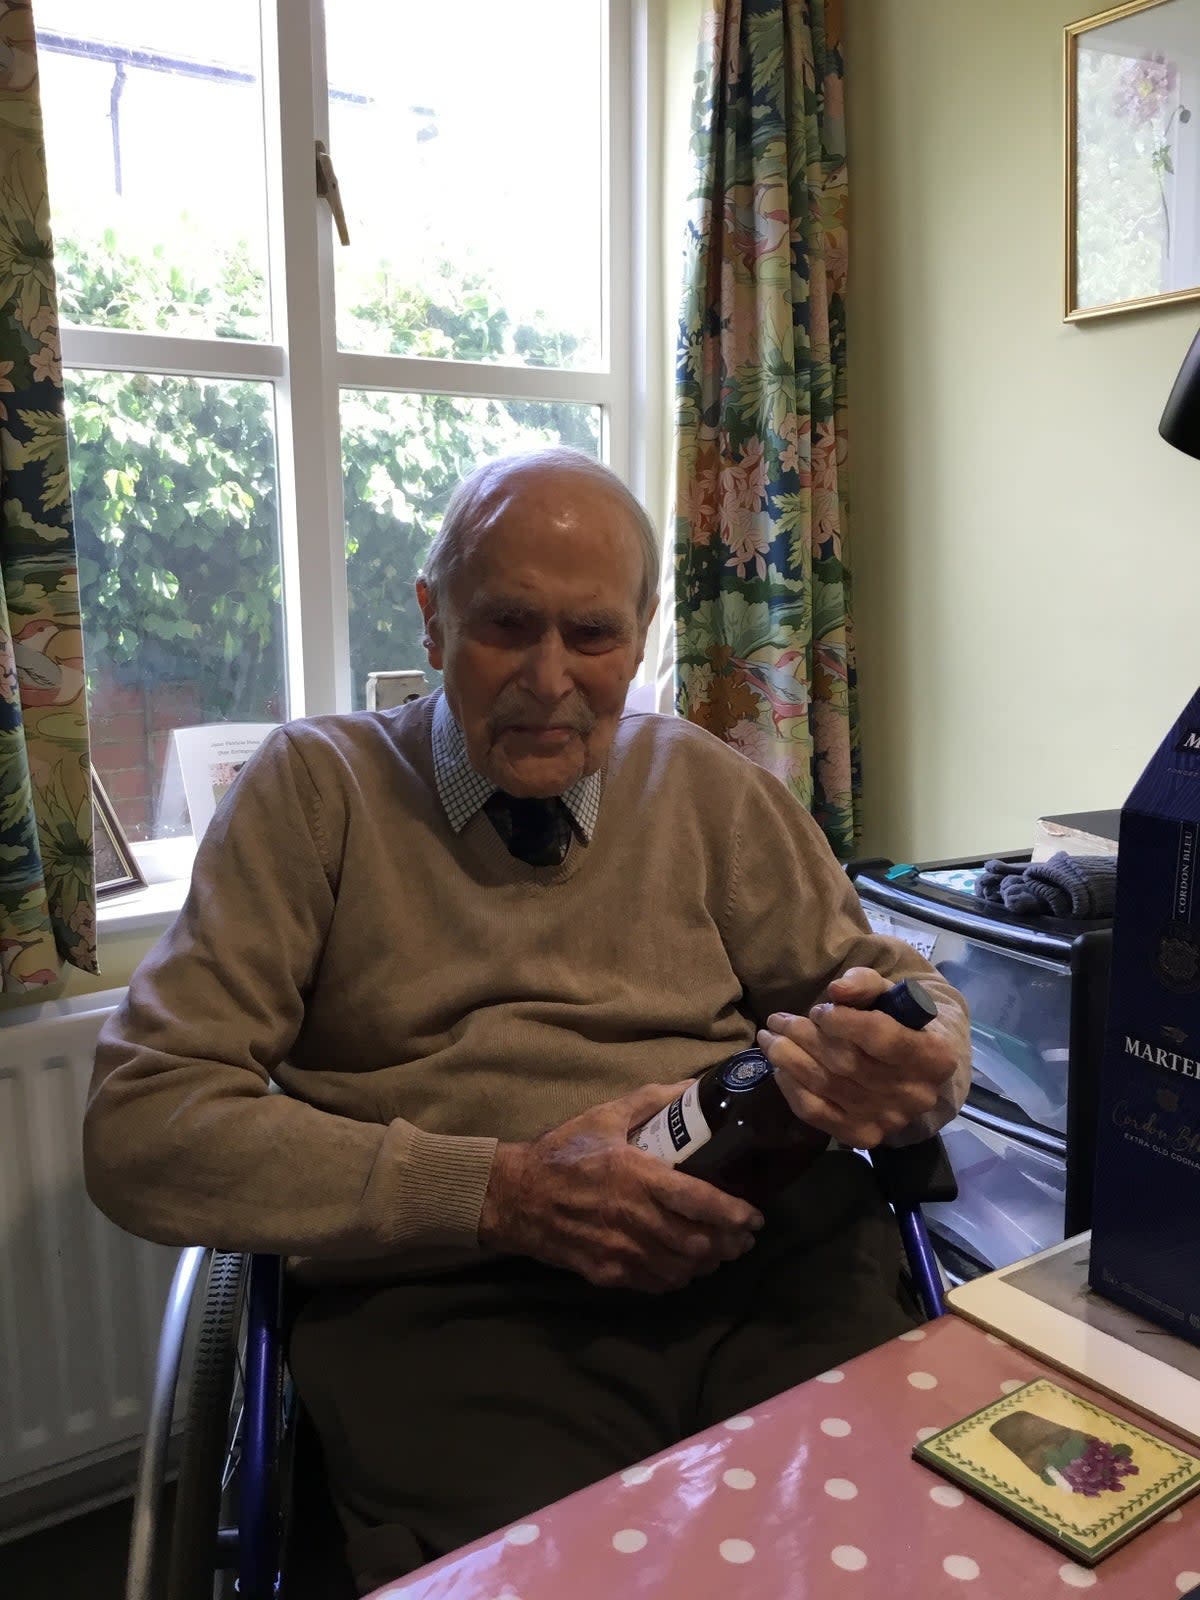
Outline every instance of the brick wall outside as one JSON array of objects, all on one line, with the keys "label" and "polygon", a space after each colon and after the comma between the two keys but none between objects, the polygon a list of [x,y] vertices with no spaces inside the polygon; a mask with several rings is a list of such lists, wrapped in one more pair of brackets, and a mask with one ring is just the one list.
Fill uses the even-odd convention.
[{"label": "brick wall outside", "polygon": [[92,761],[130,841],[152,838],[156,801],[172,728],[194,726],[206,720],[197,688],[190,683],[119,684],[102,668],[95,676],[89,707]]}]

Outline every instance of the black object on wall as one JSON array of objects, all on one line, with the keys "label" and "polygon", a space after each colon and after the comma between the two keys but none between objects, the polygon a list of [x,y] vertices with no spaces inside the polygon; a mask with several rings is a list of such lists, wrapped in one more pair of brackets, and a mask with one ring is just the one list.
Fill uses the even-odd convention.
[{"label": "black object on wall", "polygon": [[1200,459],[1200,332],[1193,341],[1176,379],[1159,424],[1159,433],[1167,442],[1188,455]]}]

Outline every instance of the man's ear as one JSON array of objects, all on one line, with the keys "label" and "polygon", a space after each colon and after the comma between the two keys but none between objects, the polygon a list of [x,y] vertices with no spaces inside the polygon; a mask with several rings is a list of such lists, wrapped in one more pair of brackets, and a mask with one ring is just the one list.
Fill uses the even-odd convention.
[{"label": "man's ear", "polygon": [[650,625],[658,609],[660,597],[656,594],[653,598],[649,608],[641,624],[641,631],[639,648],[635,667],[635,671],[642,663],[644,656],[646,640]]},{"label": "man's ear", "polygon": [[417,578],[415,586],[416,597],[424,622],[424,636],[423,641],[430,666],[435,670],[440,671],[443,665],[443,641],[436,600],[430,591],[424,578]]}]

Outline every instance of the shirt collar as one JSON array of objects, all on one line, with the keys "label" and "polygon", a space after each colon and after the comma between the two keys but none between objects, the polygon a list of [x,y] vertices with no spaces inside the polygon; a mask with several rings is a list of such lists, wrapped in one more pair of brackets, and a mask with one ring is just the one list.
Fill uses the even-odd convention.
[{"label": "shirt collar", "polygon": [[[447,818],[457,835],[496,790],[497,786],[473,768],[468,759],[465,738],[443,694],[439,691],[432,724],[432,750],[436,787]],[[602,789],[602,776],[597,772],[580,779],[562,794],[561,798],[584,843],[590,843],[596,825]]]}]

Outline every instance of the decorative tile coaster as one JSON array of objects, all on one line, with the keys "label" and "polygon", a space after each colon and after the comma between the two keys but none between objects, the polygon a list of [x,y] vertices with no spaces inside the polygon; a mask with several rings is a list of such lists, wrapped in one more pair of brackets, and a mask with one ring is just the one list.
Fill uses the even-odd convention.
[{"label": "decorative tile coaster", "polygon": [[948,1477],[1086,1565],[1092,1565],[1200,1488],[1200,1458],[1178,1449],[1046,1379],[1036,1379],[921,1442],[913,1449],[914,1458]]}]

